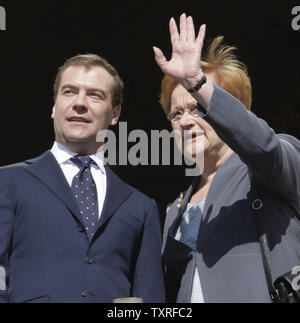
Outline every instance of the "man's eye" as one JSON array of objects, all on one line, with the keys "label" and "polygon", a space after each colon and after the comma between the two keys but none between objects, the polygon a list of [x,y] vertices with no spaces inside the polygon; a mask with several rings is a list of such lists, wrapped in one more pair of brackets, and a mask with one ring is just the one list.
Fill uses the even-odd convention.
[{"label": "man's eye", "polygon": [[97,93],[92,93],[91,95],[92,97],[97,99],[101,99],[100,95]]},{"label": "man's eye", "polygon": [[66,90],[62,93],[65,95],[69,95],[73,93],[73,91],[71,90]]}]

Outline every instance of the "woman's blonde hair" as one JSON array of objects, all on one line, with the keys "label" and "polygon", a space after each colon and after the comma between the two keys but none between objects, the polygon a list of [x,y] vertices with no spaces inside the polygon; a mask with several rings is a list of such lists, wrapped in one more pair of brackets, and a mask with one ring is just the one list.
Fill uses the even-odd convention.
[{"label": "woman's blonde hair", "polygon": [[[218,81],[218,85],[241,101],[247,109],[251,110],[252,93],[251,82],[245,64],[239,61],[234,53],[236,47],[226,46],[222,44],[224,36],[215,37],[208,48],[207,53],[201,63],[201,67],[204,73],[209,72],[214,72]],[[168,76],[165,76],[161,83],[161,93],[160,102],[167,116],[170,111],[171,105],[171,96],[174,89],[178,83]]]}]

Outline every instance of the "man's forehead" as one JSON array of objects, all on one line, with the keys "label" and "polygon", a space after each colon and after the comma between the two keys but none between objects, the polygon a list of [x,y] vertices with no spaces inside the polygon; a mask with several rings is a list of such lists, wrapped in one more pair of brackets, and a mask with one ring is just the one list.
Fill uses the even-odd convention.
[{"label": "man's forehead", "polygon": [[60,87],[67,83],[76,85],[81,86],[79,85],[96,86],[104,87],[109,90],[113,82],[113,78],[103,67],[99,66],[92,67],[88,69],[82,66],[69,66],[63,73],[61,78]]}]

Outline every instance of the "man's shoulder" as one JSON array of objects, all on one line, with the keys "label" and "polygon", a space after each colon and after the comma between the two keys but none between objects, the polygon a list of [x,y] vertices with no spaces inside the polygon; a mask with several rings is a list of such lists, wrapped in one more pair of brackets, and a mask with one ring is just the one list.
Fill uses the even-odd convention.
[{"label": "man's shoulder", "polygon": [[24,168],[24,167],[28,166],[28,162],[27,164],[24,160],[24,162],[18,162],[13,164],[5,165],[0,167],[0,171],[2,171],[14,169]]},{"label": "man's shoulder", "polygon": [[5,176],[11,177],[12,176],[19,176],[16,174],[20,174],[20,172],[24,172],[23,171],[27,166],[28,168],[28,163],[24,162],[19,162],[7,165],[1,166],[0,169],[0,175]]},{"label": "man's shoulder", "polygon": [[13,173],[17,172],[22,171],[28,167],[32,164],[37,161],[45,155],[48,151],[45,152],[37,157],[30,159],[26,159],[25,161],[13,163],[13,164],[4,165],[0,167],[0,173],[4,174],[5,173]]},{"label": "man's shoulder", "polygon": [[0,167],[0,183],[1,187],[8,187],[20,181],[22,181],[26,172],[24,171],[28,166],[29,165],[25,162],[18,162],[13,164],[5,165]]}]

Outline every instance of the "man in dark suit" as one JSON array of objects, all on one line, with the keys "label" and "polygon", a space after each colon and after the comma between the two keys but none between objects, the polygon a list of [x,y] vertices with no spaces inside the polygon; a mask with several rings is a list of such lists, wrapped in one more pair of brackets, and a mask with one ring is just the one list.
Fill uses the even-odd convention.
[{"label": "man in dark suit", "polygon": [[164,284],[160,256],[161,243],[159,213],[155,202],[122,181],[104,163],[103,152],[99,151],[100,144],[96,139],[98,132],[116,124],[121,110],[123,84],[117,72],[107,61],[96,55],[79,55],[68,60],[59,70],[54,88],[55,104],[52,111],[56,140],[52,148],[37,158],[17,164],[0,168],[0,264],[2,281],[0,295],[0,302],[112,302],[115,298],[135,296],[143,298],[144,302],[164,302]]}]

